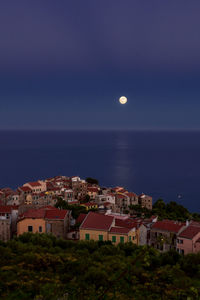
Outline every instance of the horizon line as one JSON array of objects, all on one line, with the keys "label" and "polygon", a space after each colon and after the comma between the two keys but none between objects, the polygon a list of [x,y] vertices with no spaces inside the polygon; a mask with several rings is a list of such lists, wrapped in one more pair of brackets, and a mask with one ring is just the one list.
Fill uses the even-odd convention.
[{"label": "horizon line", "polygon": [[33,131],[38,131],[43,132],[54,131],[56,132],[61,131],[65,132],[66,131],[143,131],[168,132],[187,132],[185,131],[193,132],[200,131],[200,128],[91,128],[46,128],[28,128],[30,129],[22,128],[17,128],[19,129],[13,128],[6,128],[4,129],[0,129],[0,132],[11,131],[26,131],[24,132]]}]

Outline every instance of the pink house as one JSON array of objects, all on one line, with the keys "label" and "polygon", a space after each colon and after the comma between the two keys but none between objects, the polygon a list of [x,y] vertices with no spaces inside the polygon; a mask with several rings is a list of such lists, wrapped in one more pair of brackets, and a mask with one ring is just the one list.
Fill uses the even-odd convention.
[{"label": "pink house", "polygon": [[200,252],[200,223],[194,222],[193,222],[178,235],[177,242],[177,251],[182,254],[195,253],[196,253]]}]

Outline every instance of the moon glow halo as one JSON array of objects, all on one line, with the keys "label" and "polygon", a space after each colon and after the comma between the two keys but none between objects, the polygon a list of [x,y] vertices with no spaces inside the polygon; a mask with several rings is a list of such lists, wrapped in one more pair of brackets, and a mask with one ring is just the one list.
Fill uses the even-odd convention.
[{"label": "moon glow halo", "polygon": [[121,96],[119,99],[120,104],[126,104],[127,102],[127,98],[125,96]]}]

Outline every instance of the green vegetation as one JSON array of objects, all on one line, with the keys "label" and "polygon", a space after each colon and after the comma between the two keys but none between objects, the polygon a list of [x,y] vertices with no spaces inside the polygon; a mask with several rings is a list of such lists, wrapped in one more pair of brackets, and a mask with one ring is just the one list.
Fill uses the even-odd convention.
[{"label": "green vegetation", "polygon": [[88,212],[84,206],[75,205],[71,205],[69,204],[64,200],[61,199],[63,198],[58,198],[57,203],[56,202],[55,207],[62,209],[64,209],[71,210],[72,212],[72,217],[76,219],[80,214],[81,213],[86,213]]},{"label": "green vegetation", "polygon": [[152,211],[147,209],[148,208],[143,207],[139,204],[137,205],[130,205],[129,208],[131,213],[137,215],[138,217],[145,216],[143,217],[148,218],[152,216],[153,215]]},{"label": "green vegetation", "polygon": [[72,217],[76,219],[77,219],[81,212],[82,213],[86,213],[86,214],[90,211],[97,211],[97,209],[93,209],[85,210],[87,209],[83,206],[79,205],[72,205],[68,204],[65,200],[62,200],[62,198],[58,198],[57,203],[56,202],[55,207],[63,209],[71,210],[72,212]]},{"label": "green vegetation", "polygon": [[150,216],[155,215],[159,217],[159,220],[166,219],[182,221],[189,220],[194,219],[192,220],[200,221],[200,214],[196,213],[191,213],[183,206],[173,201],[170,202],[166,204],[162,199],[159,199],[154,203],[153,208],[151,211],[146,208],[142,208],[141,205],[132,205],[129,207],[131,213],[135,214],[140,217],[143,216],[146,218],[152,217]]},{"label": "green vegetation", "polygon": [[99,182],[97,181],[99,180],[89,177],[87,179],[86,177],[86,182],[90,184],[94,184],[98,185]]},{"label": "green vegetation", "polygon": [[0,299],[15,300],[28,300],[32,299],[49,300],[61,300],[67,299],[96,300],[100,299],[111,300],[117,299],[125,300],[132,299],[136,300],[147,299],[151,300],[163,299],[167,300],[174,299],[197,299],[200,295],[200,254],[191,254],[184,257],[173,251],[167,253],[161,254],[154,249],[147,247],[140,247],[129,243],[116,246],[112,245],[111,242],[104,242],[84,241],[76,242],[58,239],[50,235],[26,233],[17,238],[6,243],[1,242],[0,247],[1,258],[0,263]]},{"label": "green vegetation", "polygon": [[197,215],[195,218],[195,214],[191,214],[185,207],[181,205],[176,203],[177,202],[172,201],[166,204],[165,203],[162,199],[160,199],[156,201],[153,206],[152,213],[154,215],[158,215],[159,217],[159,219],[169,219],[173,220],[184,221],[188,219],[193,219],[198,220]]}]

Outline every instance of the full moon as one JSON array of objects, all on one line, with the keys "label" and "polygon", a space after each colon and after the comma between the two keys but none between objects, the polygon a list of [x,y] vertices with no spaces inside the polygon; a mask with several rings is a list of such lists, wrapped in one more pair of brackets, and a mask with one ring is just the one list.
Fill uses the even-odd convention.
[{"label": "full moon", "polygon": [[126,104],[127,102],[127,98],[125,96],[121,96],[119,99],[119,102],[122,104]]}]

